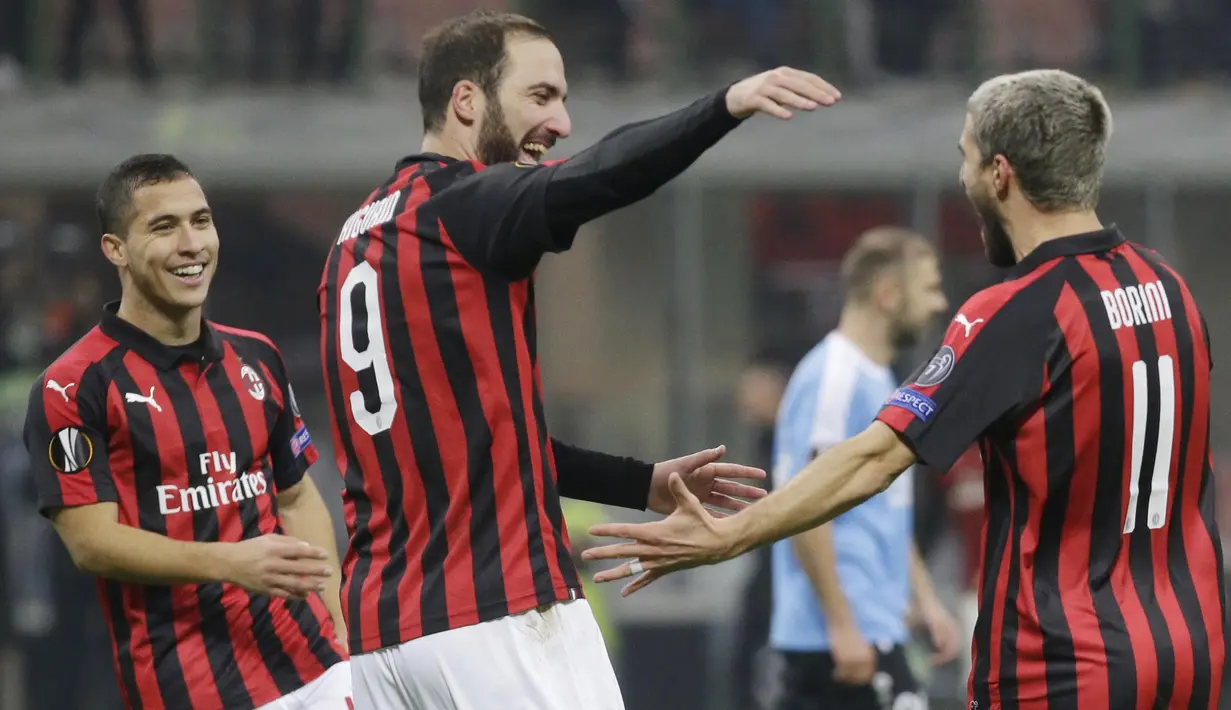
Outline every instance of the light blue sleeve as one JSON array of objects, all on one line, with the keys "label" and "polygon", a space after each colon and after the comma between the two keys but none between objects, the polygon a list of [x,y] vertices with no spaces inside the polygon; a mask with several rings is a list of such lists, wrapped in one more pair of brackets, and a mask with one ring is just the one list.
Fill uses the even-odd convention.
[{"label": "light blue sleeve", "polygon": [[780,488],[806,465],[814,455],[813,436],[816,424],[815,418],[818,399],[816,391],[818,378],[802,368],[791,379],[779,410],[775,429],[773,483],[775,488]]}]

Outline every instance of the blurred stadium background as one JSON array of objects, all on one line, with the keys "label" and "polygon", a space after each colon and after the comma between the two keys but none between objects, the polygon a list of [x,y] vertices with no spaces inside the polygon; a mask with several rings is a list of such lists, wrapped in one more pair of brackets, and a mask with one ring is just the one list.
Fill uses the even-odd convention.
[{"label": "blurred stadium background", "polygon": [[[991,74],[1031,67],[1067,67],[1101,82],[1116,118],[1101,215],[1167,257],[1187,275],[1205,310],[1217,352],[1231,334],[1226,265],[1231,264],[1231,3],[1221,0],[44,0],[0,0],[0,608],[0,710],[69,710],[117,707],[107,640],[91,582],[75,571],[34,504],[20,433],[29,385],[49,361],[96,322],[99,305],[119,291],[99,252],[90,199],[109,167],[135,152],[174,152],[194,167],[212,199],[223,240],[222,267],[213,287],[212,318],[269,333],[285,352],[323,457],[312,473],[327,494],[343,541],[327,415],[322,411],[315,295],[328,239],[396,159],[417,149],[421,133],[413,81],[419,38],[430,25],[477,6],[529,13],[552,28],[568,63],[575,134],[552,154],[568,155],[624,122],[654,115],[757,69],[788,63],[820,72],[845,91],[840,107],[784,125],[762,119],[742,128],[680,179],[645,202],[588,226],[570,255],[548,258],[540,275],[540,347],[550,419],[557,437],[652,460],[726,442],[732,458],[769,467],[766,436],[783,374],[837,319],[836,261],[861,230],[889,222],[913,227],[937,241],[945,257],[946,288],[954,306],[997,276],[983,260],[977,229],[957,184],[957,143],[967,92]],[[773,691],[772,658],[760,653],[748,664],[743,625],[766,610],[757,592],[757,559],[752,558],[677,576],[625,601],[605,589],[602,610],[630,710],[750,710]],[[981,494],[978,472],[961,463],[958,471],[917,476],[920,543],[955,612],[966,604]],[[927,671],[933,708],[963,707],[963,671],[956,665]],[[1213,441],[1229,447],[1231,379],[1217,368]],[[579,544],[590,521],[627,512],[580,507],[567,511]],[[1215,450],[1216,465],[1225,467],[1231,452]]]}]

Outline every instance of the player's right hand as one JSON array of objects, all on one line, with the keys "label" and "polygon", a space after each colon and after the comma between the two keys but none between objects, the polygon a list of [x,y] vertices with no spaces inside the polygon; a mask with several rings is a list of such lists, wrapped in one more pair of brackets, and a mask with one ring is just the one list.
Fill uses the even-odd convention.
[{"label": "player's right hand", "polygon": [[327,551],[297,539],[281,535],[265,535],[225,545],[228,569],[228,580],[254,594],[268,594],[276,597],[302,599],[314,592],[322,592],[326,586],[324,581],[331,573]]},{"label": "player's right hand", "polygon": [[830,651],[834,661],[834,680],[843,684],[861,686],[870,684],[878,666],[878,659],[876,651],[864,638],[856,627],[839,626],[830,629]]},{"label": "player's right hand", "polygon": [[736,118],[746,118],[759,111],[786,121],[792,117],[792,109],[811,111],[821,106],[834,105],[841,97],[841,92],[817,75],[789,67],[781,67],[745,79],[731,86],[726,95],[727,110]]}]

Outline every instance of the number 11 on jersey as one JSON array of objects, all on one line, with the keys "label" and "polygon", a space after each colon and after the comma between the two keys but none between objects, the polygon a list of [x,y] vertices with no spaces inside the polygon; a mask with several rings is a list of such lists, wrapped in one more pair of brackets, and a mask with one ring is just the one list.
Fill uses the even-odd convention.
[{"label": "number 11 on jersey", "polygon": [[[1165,523],[1168,501],[1173,441],[1175,429],[1175,380],[1172,356],[1162,355],[1157,362],[1159,385],[1159,419],[1158,434],[1152,474],[1149,480],[1149,497],[1147,509],[1147,524],[1149,529],[1161,529]],[[1136,514],[1150,405],[1148,386],[1148,364],[1142,360],[1132,364],[1132,388],[1133,392],[1131,468],[1129,484],[1129,499],[1123,534],[1130,534],[1136,529]]]}]

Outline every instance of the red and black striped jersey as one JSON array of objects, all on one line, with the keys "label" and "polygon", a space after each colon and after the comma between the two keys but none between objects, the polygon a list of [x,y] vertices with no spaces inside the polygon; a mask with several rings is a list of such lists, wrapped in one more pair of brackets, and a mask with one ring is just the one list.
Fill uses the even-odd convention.
[{"label": "red and black striped jersey", "polygon": [[725,111],[725,90],[661,118],[625,127],[567,161],[535,165],[508,163],[490,166],[433,154],[414,155],[399,162],[392,177],[346,222],[330,252],[319,288],[323,371],[330,405],[350,543],[343,565],[343,600],[353,652],[366,652],[579,596],[582,590],[572,559],[559,499],[562,494],[644,509],[651,468],[634,466],[628,482],[598,493],[596,455],[563,445],[548,435],[536,349],[534,272],[544,254],[569,249],[579,225],[645,197],[680,172],[740,122]]},{"label": "red and black striped jersey", "polygon": [[1224,660],[1224,596],[1220,539],[1214,517],[1209,441],[1211,356],[1204,322],[1186,282],[1155,253],[1125,240],[1115,228],[1045,242],[1019,263],[1006,281],[978,293],[962,306],[934,357],[893,395],[878,417],[901,434],[922,460],[945,469],[975,440],[983,459],[986,496],[978,620],[973,644],[970,707],[1088,710],[1161,707],[1209,710],[1217,706]]},{"label": "red and black striped jersey", "polygon": [[[36,382],[30,398],[25,431],[42,513],[100,503],[116,503],[119,523],[182,541],[233,542],[281,531],[275,494],[299,483],[317,454],[298,411],[280,352],[266,336],[205,322],[201,341],[184,349],[166,346],[116,315],[116,304],[108,304],[100,323],[56,360]],[[318,595],[301,602],[254,595],[232,584],[149,585],[100,578],[98,584],[114,647],[117,675],[127,708],[212,710],[260,707],[303,686],[343,659],[330,616]]]}]

